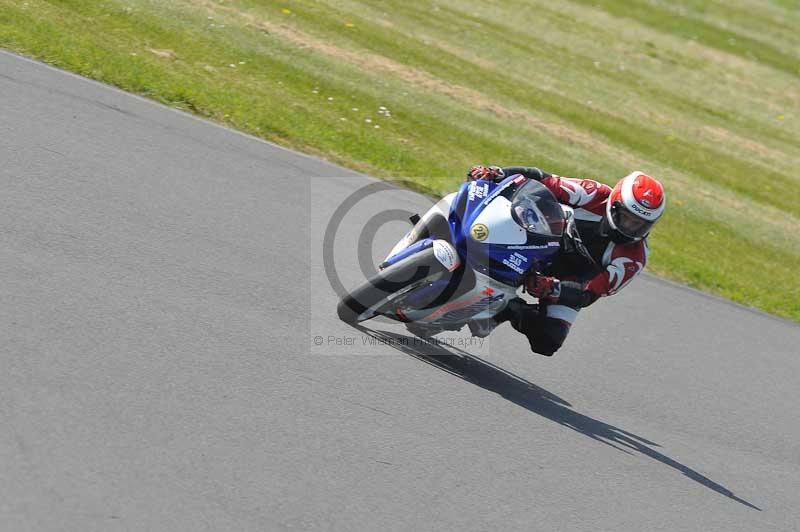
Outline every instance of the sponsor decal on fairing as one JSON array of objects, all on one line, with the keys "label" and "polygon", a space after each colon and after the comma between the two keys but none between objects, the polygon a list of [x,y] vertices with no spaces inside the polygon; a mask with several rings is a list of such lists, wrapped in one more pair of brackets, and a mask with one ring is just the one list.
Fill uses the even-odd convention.
[{"label": "sponsor decal on fairing", "polygon": [[489,191],[489,187],[488,183],[483,183],[471,182],[469,187],[468,194],[468,201],[474,201],[477,199],[482,199],[487,196]]},{"label": "sponsor decal on fairing", "polygon": [[447,242],[443,240],[435,240],[433,243],[434,254],[436,258],[448,271],[452,272],[457,269],[460,264],[460,260],[455,249]]},{"label": "sponsor decal on fairing", "polygon": [[[527,250],[542,249],[546,249],[549,247],[554,247],[560,244],[557,242],[551,242],[541,245],[513,245],[507,246],[507,249],[512,250]],[[552,245],[555,244],[555,246]]]},{"label": "sponsor decal on fairing", "polygon": [[523,263],[527,263],[528,259],[524,255],[515,252],[507,258],[502,260],[503,264],[516,272],[520,274],[524,273],[526,269],[523,265]]}]

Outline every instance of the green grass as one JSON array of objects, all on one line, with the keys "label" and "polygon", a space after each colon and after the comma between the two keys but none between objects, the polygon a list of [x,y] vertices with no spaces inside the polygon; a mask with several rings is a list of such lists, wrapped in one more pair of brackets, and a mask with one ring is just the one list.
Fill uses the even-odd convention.
[{"label": "green grass", "polygon": [[[433,195],[452,190],[473,163],[534,164],[556,173],[593,177],[609,183],[637,168],[663,178],[671,200],[666,216],[651,239],[651,271],[800,322],[800,204],[794,191],[800,187],[800,15],[790,2],[669,0],[458,0],[451,2],[380,0],[124,0],[0,0],[0,46],[193,112],[259,136],[377,176],[397,178]],[[391,109],[391,118],[377,112],[380,105]]]}]

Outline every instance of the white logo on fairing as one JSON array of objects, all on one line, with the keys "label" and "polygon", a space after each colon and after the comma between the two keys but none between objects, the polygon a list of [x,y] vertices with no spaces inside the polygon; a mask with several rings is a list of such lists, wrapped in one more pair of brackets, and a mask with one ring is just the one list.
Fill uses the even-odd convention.
[{"label": "white logo on fairing", "polygon": [[642,268],[642,264],[627,257],[618,257],[611,262],[607,268],[609,275],[609,283],[611,286],[610,291],[615,291],[620,288],[625,278],[626,270],[626,265],[630,263],[635,263],[640,270]]},{"label": "white logo on fairing", "polygon": [[[576,206],[582,206],[591,202],[597,194],[597,189],[590,194],[587,194],[586,190],[579,184],[573,183],[563,183],[560,188],[568,193],[570,203]],[[574,191],[571,187],[575,187]]]},{"label": "white logo on fairing", "polygon": [[[552,244],[552,242],[545,245],[520,245],[506,246],[510,250],[526,250],[543,249],[547,249]],[[560,244],[557,242],[554,243],[558,246]]]},{"label": "white logo on fairing", "polygon": [[479,184],[475,182],[471,182],[468,192],[468,200],[473,202],[476,198],[481,199],[485,197],[488,193],[489,187],[487,183]]},{"label": "white logo on fairing", "polygon": [[436,258],[448,271],[452,272],[460,265],[460,261],[456,252],[452,245],[442,240],[435,240],[433,243],[434,254]]},{"label": "white logo on fairing", "polygon": [[516,272],[520,274],[523,274],[525,270],[522,266],[522,263],[528,261],[527,257],[519,253],[515,253],[504,259],[503,259],[502,263]]}]

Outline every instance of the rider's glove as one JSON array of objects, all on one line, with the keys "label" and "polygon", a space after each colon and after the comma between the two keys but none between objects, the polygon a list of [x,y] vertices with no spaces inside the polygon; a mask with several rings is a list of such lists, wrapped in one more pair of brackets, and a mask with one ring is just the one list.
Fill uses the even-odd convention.
[{"label": "rider's glove", "polygon": [[528,278],[525,284],[527,291],[536,298],[550,302],[554,302],[558,300],[561,292],[561,284],[559,280],[553,277],[547,276],[536,275]]},{"label": "rider's glove", "polygon": [[499,177],[503,177],[504,174],[502,168],[495,166],[482,166],[474,166],[468,171],[467,176],[469,181],[482,180],[494,180]]}]

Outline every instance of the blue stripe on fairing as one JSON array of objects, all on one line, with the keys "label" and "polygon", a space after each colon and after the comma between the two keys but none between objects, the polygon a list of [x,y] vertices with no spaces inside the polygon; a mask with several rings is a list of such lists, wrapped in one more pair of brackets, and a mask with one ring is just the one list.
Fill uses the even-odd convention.
[{"label": "blue stripe on fairing", "polygon": [[433,242],[432,238],[427,238],[414,243],[396,254],[386,259],[384,263],[384,268],[393,265],[402,260],[416,253],[432,246]]}]

